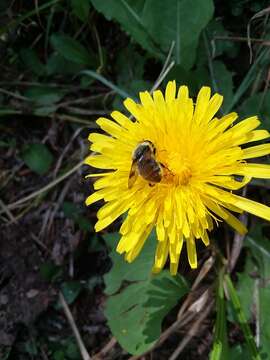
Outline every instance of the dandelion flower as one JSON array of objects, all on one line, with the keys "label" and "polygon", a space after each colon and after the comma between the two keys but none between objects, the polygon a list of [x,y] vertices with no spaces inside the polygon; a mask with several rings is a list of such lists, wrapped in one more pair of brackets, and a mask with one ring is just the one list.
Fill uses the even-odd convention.
[{"label": "dandelion flower", "polygon": [[[270,221],[270,208],[264,205],[232,193],[243,187],[253,178],[270,178],[270,165],[255,163],[247,163],[247,159],[260,157],[270,153],[270,143],[250,146],[249,143],[269,138],[270,134],[265,130],[257,130],[260,123],[256,115],[236,123],[237,114],[233,112],[219,118],[215,116],[222,103],[223,97],[217,93],[211,96],[210,87],[201,87],[195,103],[189,96],[187,86],[181,86],[177,92],[175,80],[167,84],[164,97],[160,90],[155,91],[152,97],[148,91],[140,93],[140,104],[129,98],[124,101],[124,105],[133,117],[129,118],[117,110],[111,113],[112,120],[102,117],[97,120],[99,127],[107,134],[91,133],[89,137],[93,154],[86,158],[86,164],[105,171],[100,173],[88,175],[100,177],[94,183],[95,192],[86,199],[87,206],[102,199],[106,202],[98,211],[95,230],[99,231],[105,228],[121,215],[127,214],[120,228],[121,238],[116,249],[120,254],[125,253],[125,259],[129,262],[133,261],[140,252],[151,231],[155,228],[157,240],[153,272],[160,272],[169,256],[170,262],[170,272],[176,274],[183,244],[185,241],[189,263],[192,269],[197,267],[196,241],[201,239],[206,246],[210,243],[208,234],[217,222],[225,221],[240,234],[245,234],[247,230],[233,213],[241,213],[245,211]],[[132,185],[128,185],[135,150],[142,142],[152,143],[155,149],[154,159],[160,168],[161,177],[152,183],[139,174]]]}]

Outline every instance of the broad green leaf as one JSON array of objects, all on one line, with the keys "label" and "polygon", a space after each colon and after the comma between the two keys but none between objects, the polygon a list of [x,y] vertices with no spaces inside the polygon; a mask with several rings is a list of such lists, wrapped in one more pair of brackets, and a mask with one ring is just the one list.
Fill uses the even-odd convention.
[{"label": "broad green leaf", "polygon": [[40,105],[51,105],[59,101],[65,94],[64,92],[56,88],[49,87],[45,86],[41,86],[35,87],[37,86],[32,86],[27,89],[24,94],[27,97],[32,100],[36,103]]},{"label": "broad green leaf", "polygon": [[112,250],[110,256],[113,262],[113,266],[110,272],[105,275],[106,294],[115,294],[120,288],[123,282],[132,283],[119,293],[110,297],[107,301],[105,312],[112,332],[124,349],[133,354],[140,354],[150,348],[160,335],[161,329],[161,324],[164,317],[177,302],[189,289],[181,276],[172,277],[169,272],[165,270],[157,275],[152,275],[151,270],[153,265],[154,253],[157,240],[153,234],[148,238],[144,247],[137,259],[131,263],[127,263],[122,256],[116,253],[115,249],[119,238],[119,234],[109,234],[105,236],[106,242]]},{"label": "broad green leaf", "polygon": [[87,19],[89,14],[90,6],[90,1],[88,0],[71,0],[71,3],[74,14],[82,21],[85,22]]},{"label": "broad green leaf", "polygon": [[22,158],[28,167],[33,171],[41,175],[45,174],[49,170],[51,165],[53,161],[53,157],[46,145],[39,143],[33,143],[31,144],[27,144],[24,148],[21,155]]},{"label": "broad green leaf", "polygon": [[67,59],[63,56],[58,53],[54,52],[49,58],[46,65],[47,74],[50,75],[60,75],[58,74],[65,75],[71,75],[79,73],[84,67],[84,65],[75,62]]},{"label": "broad green leaf", "polygon": [[138,43],[150,53],[156,57],[164,59],[173,41],[175,42],[175,46],[174,57],[177,63],[189,70],[194,64],[199,37],[202,30],[207,24],[213,15],[214,8],[212,0],[193,0],[191,7],[189,0],[171,0],[169,4],[163,0],[108,0],[105,2],[97,0],[91,0],[94,7],[108,19],[118,21],[125,31]]},{"label": "broad green leaf", "polygon": [[152,36],[148,31],[147,24],[143,23],[142,18],[142,14],[145,4],[146,0],[108,0],[104,1],[96,0],[90,0],[93,6],[100,12],[109,20],[114,20],[118,21],[124,30],[137,42],[145,49],[158,58],[163,58],[164,56],[160,48],[155,41]]},{"label": "broad green leaf", "polygon": [[112,249],[110,256],[112,260],[113,264],[111,271],[104,276],[105,283],[106,287],[104,292],[109,295],[113,294],[119,290],[123,281],[129,281],[129,282],[146,280],[149,276],[153,265],[156,239],[153,233],[149,236],[146,242],[143,249],[137,258],[131,263],[127,263],[122,255],[118,254],[115,249],[120,238],[119,233],[115,233],[111,234],[108,234],[104,236],[106,242]]},{"label": "broad green leaf", "polygon": [[94,58],[86,48],[78,41],[67,35],[57,34],[53,34],[51,37],[51,42],[55,50],[60,54],[66,59],[70,61],[87,66],[93,66],[95,62]]},{"label": "broad green leaf", "polygon": [[35,51],[34,50],[29,48],[30,49],[22,49],[20,52],[20,56],[22,59],[27,68],[33,72],[35,74],[39,76],[44,75],[46,75],[46,67],[39,59]]},{"label": "broad green leaf", "polygon": [[213,15],[214,9],[213,0],[192,0],[192,7],[189,0],[171,0],[169,5],[165,0],[146,0],[145,3],[142,15],[142,21],[145,25],[152,36],[156,43],[158,43],[163,51],[167,53],[173,40],[175,42],[174,57],[177,65],[181,64],[186,69],[190,69],[194,64],[196,56],[196,51],[201,31],[206,27]]},{"label": "broad green leaf", "polygon": [[262,121],[263,127],[269,130],[270,130],[270,91],[266,91],[265,93],[263,92],[258,93],[248,98],[242,103],[240,107],[239,112],[242,117],[247,117],[255,115],[259,116],[260,121]]},{"label": "broad green leaf", "polygon": [[177,303],[179,299],[187,293],[188,288],[183,278],[178,275],[174,277],[170,275],[169,271],[165,270],[157,275],[149,276],[147,280],[137,282],[128,286],[119,294],[110,297],[107,301],[105,312],[111,331],[125,350],[132,354],[141,354],[150,348],[156,342],[160,335],[161,331],[161,323],[166,315]]}]

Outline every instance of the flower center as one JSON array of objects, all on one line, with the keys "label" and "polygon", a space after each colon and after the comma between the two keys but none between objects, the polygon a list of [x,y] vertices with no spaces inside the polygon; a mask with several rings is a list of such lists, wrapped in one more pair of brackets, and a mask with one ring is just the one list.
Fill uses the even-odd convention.
[{"label": "flower center", "polygon": [[187,159],[183,158],[179,153],[168,154],[168,153],[162,152],[162,155],[160,161],[164,166],[163,173],[163,181],[166,183],[173,183],[176,185],[180,185],[184,186],[188,184],[192,176],[192,172]]}]

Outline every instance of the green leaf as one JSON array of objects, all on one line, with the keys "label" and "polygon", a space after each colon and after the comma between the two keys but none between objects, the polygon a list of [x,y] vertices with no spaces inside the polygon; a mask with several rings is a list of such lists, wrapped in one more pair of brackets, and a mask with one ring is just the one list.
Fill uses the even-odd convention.
[{"label": "green leaf", "polygon": [[64,282],[61,287],[62,292],[64,297],[68,304],[71,304],[76,299],[80,292],[82,288],[82,285],[77,281],[72,281],[68,282]]},{"label": "green leaf", "polygon": [[68,60],[64,57],[58,53],[53,53],[49,58],[46,65],[47,73],[49,75],[71,75],[76,74],[83,70],[84,66],[84,65],[76,63],[76,62]]},{"label": "green leaf", "polygon": [[233,360],[241,360],[245,359],[247,360],[251,359],[250,355],[247,349],[246,345],[238,344],[229,349],[228,355],[228,359]]},{"label": "green leaf", "polygon": [[261,278],[266,281],[270,278],[270,240],[263,235],[262,230],[262,226],[255,226],[246,238],[245,242],[245,246],[249,248],[252,253],[252,257],[255,259],[257,267],[259,270]]},{"label": "green leaf", "polygon": [[137,258],[131,263],[125,262],[124,257],[119,254],[115,250],[120,237],[118,233],[108,234],[104,236],[106,243],[108,243],[112,249],[110,256],[113,262],[113,266],[110,272],[105,275],[104,278],[106,287],[104,292],[109,295],[113,294],[119,290],[123,281],[125,280],[130,282],[146,280],[149,276],[153,265],[156,239],[153,233],[150,235],[145,244],[143,250]]},{"label": "green leaf", "polygon": [[[225,55],[231,58],[237,57],[236,56],[240,48],[239,44],[238,44],[230,39],[229,40],[221,39],[215,39],[213,47],[214,47],[213,56],[216,57],[226,54]],[[216,36],[228,37],[232,34],[226,30],[223,25],[222,20],[224,19],[219,18],[215,18],[210,21],[206,28],[206,30],[209,40],[209,42],[212,42]]]},{"label": "green leaf", "polygon": [[119,238],[119,234],[109,234],[105,236],[106,243],[112,248],[111,256],[113,262],[113,266],[110,272],[105,275],[106,294],[115,294],[120,288],[123,282],[132,283],[119,293],[110,297],[107,302],[105,311],[111,331],[120,343],[122,347],[132,354],[140,354],[150,348],[159,337],[161,330],[161,324],[164,317],[177,302],[189,289],[181,276],[172,277],[168,271],[164,271],[157,275],[152,275],[151,271],[153,264],[154,253],[157,240],[153,234],[148,238],[144,247],[137,259],[131,263],[127,263],[115,250]]},{"label": "green leaf", "polygon": [[267,48],[264,48],[257,57],[253,64],[252,65],[241,83],[235,92],[232,100],[229,104],[227,108],[225,109],[225,113],[227,113],[231,111],[248,89],[251,85],[257,76],[260,69],[264,67],[265,65],[265,61],[269,56],[269,52]]},{"label": "green leaf", "polygon": [[249,294],[254,293],[255,289],[255,285],[254,280],[255,279],[250,276],[255,272],[256,272],[256,266],[252,260],[250,254],[247,258],[244,271],[242,273],[238,273],[238,275],[237,292],[241,303],[242,309],[244,313],[247,320],[250,320],[252,315],[253,298]]},{"label": "green leaf", "polygon": [[239,112],[242,117],[247,117],[255,115],[259,116],[260,121],[262,121],[263,127],[269,130],[270,130],[270,120],[269,122],[270,114],[270,91],[266,91],[265,93],[263,92],[258,93],[248,98],[242,103],[240,107]]},{"label": "green leaf", "polygon": [[167,271],[165,270],[157,275],[151,276],[146,280],[138,282],[127,287],[120,293],[109,298],[106,305],[105,314],[108,319],[108,324],[113,334],[125,350],[132,354],[141,354],[150,348],[160,336],[161,330],[161,324],[164,317],[177,303],[179,299],[187,293],[188,288],[183,279],[178,275],[174,277]]},{"label": "green leaf", "polygon": [[89,0],[71,0],[71,4],[74,14],[83,22],[85,22],[88,18],[90,8],[90,4]]},{"label": "green leaf", "polygon": [[45,262],[40,265],[40,269],[39,270],[42,278],[47,281],[52,281],[52,282],[60,277],[62,273],[62,269],[58,266],[51,262]]},{"label": "green leaf", "polygon": [[56,88],[53,88],[45,86],[31,86],[33,87],[29,87],[25,92],[24,95],[35,102],[39,105],[51,105],[58,102],[65,94],[64,92]]},{"label": "green leaf", "polygon": [[33,171],[41,175],[45,174],[49,170],[51,166],[53,161],[53,157],[46,145],[39,143],[33,143],[31,144],[27,144],[24,148],[21,155],[24,161],[29,168]]},{"label": "green leaf", "polygon": [[165,55],[168,51],[173,41],[175,41],[175,48],[174,57],[177,63],[182,65],[185,69],[190,69],[194,63],[196,54],[196,50],[200,34],[202,30],[207,24],[212,17],[214,9],[213,0],[193,0],[191,7],[189,0],[171,0],[169,5],[165,0],[108,0],[105,2],[97,0],[91,0],[93,6],[109,20],[113,19],[119,22],[125,31],[131,35],[139,44],[153,55],[158,58],[164,59]]},{"label": "green leaf", "polygon": [[47,74],[46,73],[46,67],[39,59],[35,51],[34,50],[29,48],[30,49],[22,49],[20,52],[20,56],[25,65],[35,74],[39,76]]},{"label": "green leaf", "polygon": [[90,221],[86,217],[82,215],[82,209],[81,209],[75,204],[71,202],[65,201],[64,203],[63,201],[62,209],[66,217],[71,219],[79,226],[81,230],[88,231],[91,229],[92,229],[92,225]]},{"label": "green leaf", "polygon": [[214,86],[214,90],[221,94],[224,98],[223,102],[222,107],[225,111],[231,102],[233,97],[233,87],[232,72],[228,70],[227,69],[223,62],[219,61],[214,61],[212,65],[213,65],[214,84],[212,85],[216,85],[216,90]]},{"label": "green leaf", "polygon": [[109,20],[114,20],[118,21],[125,31],[133,37],[140,45],[151,53],[155,56],[159,58],[163,58],[164,56],[161,50],[155,42],[148,30],[146,25],[142,22],[142,12],[145,5],[143,0],[107,0],[106,2],[98,0],[90,0],[93,6],[100,12]]},{"label": "green leaf", "polygon": [[213,15],[214,9],[213,0],[192,0],[192,7],[189,0],[171,0],[169,7],[167,2],[163,0],[146,0],[143,11],[142,20],[146,27],[153,37],[155,41],[159,44],[163,51],[168,52],[173,40],[175,42],[174,55],[176,64],[180,64],[186,69],[190,69],[194,64],[196,56],[196,51],[201,31],[206,27]]},{"label": "green leaf", "polygon": [[53,34],[51,37],[51,42],[54,49],[66,59],[73,62],[87,66],[93,66],[95,62],[93,57],[90,53],[84,46],[80,44],[80,42],[67,35],[57,34]]}]

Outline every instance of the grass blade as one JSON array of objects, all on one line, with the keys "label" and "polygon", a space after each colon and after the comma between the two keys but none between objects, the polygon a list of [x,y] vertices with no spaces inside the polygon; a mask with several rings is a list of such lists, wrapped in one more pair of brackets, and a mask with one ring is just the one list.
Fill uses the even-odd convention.
[{"label": "grass blade", "polygon": [[91,70],[85,70],[80,73],[91,77],[99,81],[113,90],[124,99],[129,98],[133,98],[132,96],[111,82],[101,75]]},{"label": "grass blade", "polygon": [[251,355],[252,359],[258,360],[262,360],[258,352],[253,335],[252,334],[244,313],[238,296],[230,277],[227,273],[224,278],[230,298],[241,328],[247,344],[248,349]]},{"label": "grass blade", "polygon": [[227,327],[226,316],[226,305],[224,295],[223,285],[224,281],[224,269],[219,272],[218,281],[218,287],[216,297],[216,308],[217,314],[215,327],[214,338],[213,348],[210,355],[210,360],[223,360],[227,359],[228,351]]},{"label": "grass blade", "polygon": [[268,48],[264,48],[259,55],[250,68],[242,82],[235,93],[231,102],[227,107],[224,112],[225,113],[226,113],[230,112],[233,108],[238,103],[240,99],[252,83],[258,72],[258,68],[261,64],[262,62],[269,53],[269,49]]}]

